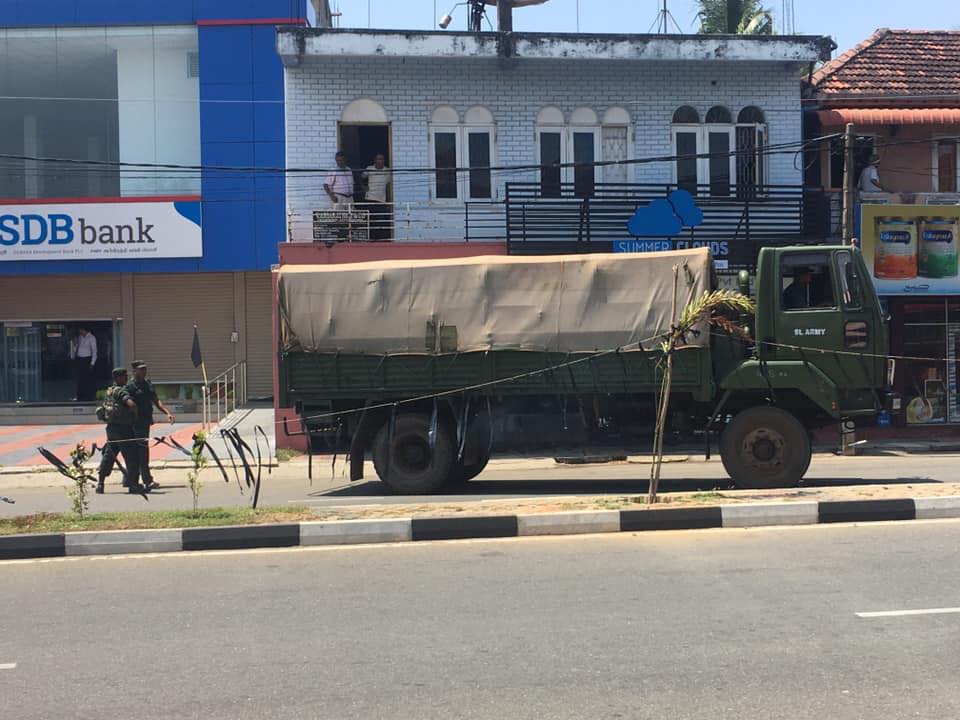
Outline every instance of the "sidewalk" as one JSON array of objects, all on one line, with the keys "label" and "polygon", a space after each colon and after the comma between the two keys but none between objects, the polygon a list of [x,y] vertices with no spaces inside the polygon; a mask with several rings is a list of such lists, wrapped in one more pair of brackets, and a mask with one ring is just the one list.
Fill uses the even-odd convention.
[{"label": "sidewalk", "polygon": [[[105,441],[105,430],[103,424],[85,425],[45,425],[0,427],[0,475],[46,472],[56,473],[56,469],[40,455],[37,448],[42,446],[64,461],[69,463],[69,455],[77,443],[84,442],[88,448],[95,444],[100,447]],[[255,459],[258,440],[263,461],[275,457],[276,445],[272,407],[252,405],[232,413],[218,426],[208,433],[208,442],[222,462],[227,462],[231,452],[236,453],[221,436],[220,431],[226,429],[236,429],[251,449]],[[191,462],[188,456],[173,446],[151,442],[151,466],[155,468],[189,467]],[[158,423],[152,427],[152,436],[170,438],[189,450],[193,435],[203,427],[194,423],[177,423],[173,425]],[[259,425],[266,435],[266,439],[255,430]],[[97,466],[100,458],[99,453],[90,466]]]}]

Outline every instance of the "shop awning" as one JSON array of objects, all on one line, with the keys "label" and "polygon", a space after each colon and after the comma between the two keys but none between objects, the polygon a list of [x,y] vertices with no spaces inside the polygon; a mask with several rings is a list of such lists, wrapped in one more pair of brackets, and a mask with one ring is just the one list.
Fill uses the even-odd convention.
[{"label": "shop awning", "polygon": [[960,125],[960,108],[839,108],[817,111],[817,115],[823,128],[842,128],[848,123],[867,126],[890,125]]}]

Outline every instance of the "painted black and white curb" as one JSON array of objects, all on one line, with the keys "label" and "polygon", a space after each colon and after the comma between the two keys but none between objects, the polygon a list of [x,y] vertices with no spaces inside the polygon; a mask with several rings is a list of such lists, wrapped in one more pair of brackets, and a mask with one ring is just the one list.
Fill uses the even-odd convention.
[{"label": "painted black and white curb", "polygon": [[367,544],[531,536],[775,526],[949,518],[960,518],[960,495],[909,499],[768,503],[634,510],[589,511],[478,517],[380,519],[178,529],[141,530],[0,536],[0,560],[143,553],[295,547],[306,546]]}]

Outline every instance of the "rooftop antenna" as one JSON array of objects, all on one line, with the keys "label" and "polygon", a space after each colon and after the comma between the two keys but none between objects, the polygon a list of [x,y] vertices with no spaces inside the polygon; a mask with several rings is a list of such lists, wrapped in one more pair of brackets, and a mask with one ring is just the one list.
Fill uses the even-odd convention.
[{"label": "rooftop antenna", "polygon": [[655,27],[657,34],[670,34],[670,29],[671,23],[677,34],[683,34],[681,29],[668,7],[668,0],[662,0],[662,4],[655,20],[648,31],[648,34],[653,32]]}]

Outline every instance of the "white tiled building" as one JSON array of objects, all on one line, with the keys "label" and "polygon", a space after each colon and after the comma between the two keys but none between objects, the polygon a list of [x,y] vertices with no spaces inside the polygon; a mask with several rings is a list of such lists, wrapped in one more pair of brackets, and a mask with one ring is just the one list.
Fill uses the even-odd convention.
[{"label": "white tiled building", "polygon": [[[398,169],[439,168],[441,172],[395,173],[393,199],[396,205],[395,239],[464,241],[467,202],[473,214],[502,212],[502,205],[473,205],[503,202],[506,182],[540,182],[544,196],[557,191],[562,180],[576,196],[590,193],[594,183],[649,183],[701,185],[701,192],[736,196],[738,184],[801,186],[802,162],[791,153],[763,155],[760,148],[801,143],[800,76],[816,61],[830,55],[829,38],[623,35],[566,35],[338,30],[292,28],[279,31],[278,48],[286,68],[287,168],[332,167],[334,152],[342,146],[355,166],[370,163],[376,151],[385,152],[390,166]],[[326,205],[319,173],[293,173],[287,176],[292,239],[309,240],[311,212]],[[611,162],[696,153],[716,153],[722,157],[547,170],[535,169],[555,163]],[[507,171],[442,172],[445,167],[478,168],[520,165],[531,169]],[[741,162],[727,152],[746,151]],[[484,225],[495,236],[497,223]]]}]

